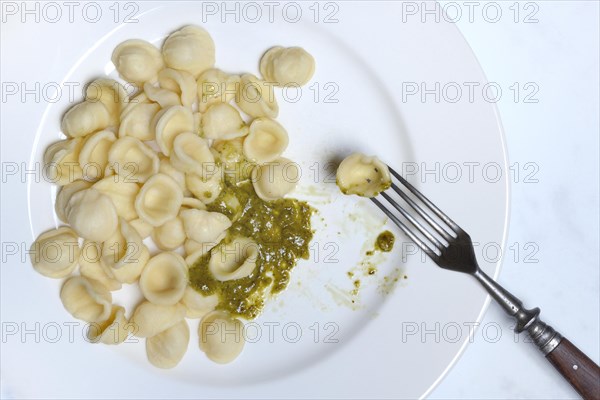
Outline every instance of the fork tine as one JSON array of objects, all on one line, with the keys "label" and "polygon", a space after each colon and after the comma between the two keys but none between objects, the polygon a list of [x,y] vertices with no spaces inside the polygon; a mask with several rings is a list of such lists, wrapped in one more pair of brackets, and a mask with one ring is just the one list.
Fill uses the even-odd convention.
[{"label": "fork tine", "polygon": [[375,198],[370,198],[393,222],[416,244],[436,263],[439,257],[440,256],[431,249],[418,237],[409,229],[407,228],[405,224],[401,221]]},{"label": "fork tine", "polygon": [[407,212],[395,201],[386,193],[382,191],[381,195],[413,225],[416,228],[428,239],[433,243],[436,248],[440,251],[444,248],[444,245],[434,236],[420,223],[411,215]]},{"label": "fork tine", "polygon": [[426,220],[431,227],[448,242],[454,238],[426,212],[415,202],[395,184],[392,184],[392,189],[407,203],[425,220]]},{"label": "fork tine", "polygon": [[392,174],[395,177],[412,193],[428,207],[432,211],[441,219],[451,228],[457,233],[463,230],[444,213],[428,199],[415,188],[404,178],[394,170],[390,167],[389,170]]}]

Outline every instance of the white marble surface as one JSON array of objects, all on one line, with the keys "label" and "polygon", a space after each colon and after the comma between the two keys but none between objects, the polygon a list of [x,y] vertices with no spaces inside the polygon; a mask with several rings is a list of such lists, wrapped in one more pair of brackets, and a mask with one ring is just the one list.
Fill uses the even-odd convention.
[{"label": "white marble surface", "polygon": [[[521,251],[515,263],[514,252],[507,250],[499,281],[530,305],[542,308],[542,318],[560,331],[595,361],[599,361],[599,213],[599,80],[599,13],[596,1],[538,2],[537,23],[514,23],[513,2],[501,2],[504,17],[497,23],[489,23],[475,10],[472,24],[465,15],[456,23],[472,47],[490,81],[499,83],[507,95],[498,104],[505,131],[510,164],[520,163],[520,178],[512,180],[511,218],[507,246],[517,243]],[[576,394],[533,347],[512,333],[509,320],[492,304],[481,324],[490,328],[487,336],[480,330],[457,364],[429,397],[435,399],[467,398],[478,399],[563,399],[578,398]],[[533,82],[539,86],[538,103],[515,102],[509,88],[515,82]],[[524,164],[530,161],[539,166],[538,183],[526,183],[524,177]],[[537,263],[526,263],[524,247],[530,241],[540,248],[535,257]],[[501,337],[495,342],[495,323],[502,327]],[[534,10],[521,8],[521,18]]]}]

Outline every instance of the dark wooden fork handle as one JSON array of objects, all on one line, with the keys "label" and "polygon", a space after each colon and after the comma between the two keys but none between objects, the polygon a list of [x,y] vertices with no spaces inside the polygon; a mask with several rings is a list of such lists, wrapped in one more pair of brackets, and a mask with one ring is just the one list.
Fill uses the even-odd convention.
[{"label": "dark wooden fork handle", "polygon": [[562,338],[557,347],[545,356],[550,362],[568,381],[579,394],[585,399],[595,400],[600,399],[600,367],[597,365],[566,338]]}]

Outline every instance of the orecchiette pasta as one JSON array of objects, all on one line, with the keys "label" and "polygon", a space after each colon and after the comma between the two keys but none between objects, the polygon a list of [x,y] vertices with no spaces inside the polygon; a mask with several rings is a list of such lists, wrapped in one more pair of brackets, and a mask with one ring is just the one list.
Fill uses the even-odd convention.
[{"label": "orecchiette pasta", "polygon": [[62,186],[82,178],[83,172],[78,160],[83,141],[81,138],[75,138],[59,141],[49,146],[44,153],[44,163],[46,167],[48,177],[52,182]]},{"label": "orecchiette pasta", "polygon": [[55,205],[55,211],[59,219],[64,222],[68,222],[66,215],[66,208],[71,196],[81,190],[89,188],[93,184],[87,181],[81,180],[77,180],[73,182],[61,187],[57,194]]},{"label": "orecchiette pasta", "polygon": [[252,172],[252,184],[257,195],[262,199],[266,201],[271,201],[281,198],[293,190],[296,186],[300,178],[301,174],[299,165],[285,158],[280,158],[272,162],[260,166],[256,166]]},{"label": "orecchiette pasta", "polygon": [[109,166],[114,169],[117,174],[123,176],[127,182],[135,182],[142,183],[158,172],[159,166],[159,159],[156,153],[148,146],[135,137],[124,136],[116,140],[110,149],[108,156]]},{"label": "orecchiette pasta", "polygon": [[252,117],[267,117],[274,118],[278,116],[279,108],[274,94],[273,85],[264,81],[260,80],[255,76],[251,74],[242,74],[238,93],[236,96],[236,101],[241,110]]},{"label": "orecchiette pasta", "polygon": [[203,242],[201,243],[192,239],[187,239],[184,244],[184,249],[187,256],[186,258],[186,262],[189,266],[195,264],[197,260],[203,256],[222,241],[226,236],[226,231],[223,231],[217,238],[210,242]]},{"label": "orecchiette pasta", "polygon": [[137,213],[141,219],[155,227],[159,226],[176,217],[182,204],[183,194],[177,182],[169,176],[164,174],[159,173],[151,177],[142,187],[136,198],[135,205]]},{"label": "orecchiette pasta", "polygon": [[76,318],[89,322],[97,322],[106,320],[110,315],[112,307],[112,297],[110,292],[98,282],[77,276],[68,279],[63,285],[60,294],[61,300],[66,310]]},{"label": "orecchiette pasta", "polygon": [[158,103],[160,107],[165,108],[181,104],[179,96],[175,92],[159,87],[155,86],[148,82],[146,82],[143,87],[145,93],[148,98],[154,102]]},{"label": "orecchiette pasta", "polygon": [[110,291],[118,290],[122,288],[122,283],[115,279],[113,273],[101,262],[102,250],[102,244],[86,240],[81,247],[81,253],[79,259],[80,275],[91,280],[98,281]]},{"label": "orecchiette pasta", "polygon": [[130,320],[133,335],[138,337],[145,338],[154,336],[170,328],[180,322],[185,318],[186,310],[185,306],[179,303],[167,306],[159,305],[144,301],[136,308]]},{"label": "orecchiette pasta", "polygon": [[127,181],[124,177],[117,175],[107,177],[97,182],[92,187],[110,198],[116,210],[118,216],[123,218],[127,221],[132,221],[138,217],[135,208],[135,200],[140,188],[136,183]]},{"label": "orecchiette pasta", "polygon": [[168,36],[163,45],[162,50],[163,57],[167,66],[177,70],[187,71],[195,77],[207,69],[212,68],[215,62],[215,48],[214,43],[208,32],[201,28],[196,26],[186,26]]},{"label": "orecchiette pasta", "polygon": [[120,118],[122,123],[123,118],[131,111],[141,104],[150,104],[150,102],[146,94],[142,91],[141,91],[129,100],[128,102],[123,108],[121,112]]},{"label": "orecchiette pasta", "polygon": [[118,216],[115,207],[110,198],[93,188],[88,188],[74,193],[69,200],[65,209],[65,213],[67,221],[79,236],[93,241],[102,242],[109,238],[117,230],[118,220]]},{"label": "orecchiette pasta", "polygon": [[116,127],[119,123],[120,115],[122,110],[128,101],[128,95],[124,87],[117,81],[110,79],[96,79],[87,86],[85,94],[85,100],[92,102],[99,102],[103,104],[109,112],[110,120],[109,124]]},{"label": "orecchiette pasta", "polygon": [[182,245],[186,238],[185,232],[182,221],[179,217],[175,217],[162,225],[153,229],[152,236],[153,241],[159,249],[166,251],[174,250]]},{"label": "orecchiette pasta", "polygon": [[287,132],[280,124],[273,120],[268,118],[258,118],[251,122],[248,136],[244,139],[243,146],[243,152],[247,159],[256,163],[261,164],[273,161],[279,157],[287,147],[289,141]]},{"label": "orecchiette pasta", "polygon": [[146,339],[146,349],[147,357],[150,363],[159,368],[167,369],[175,367],[182,359],[187,349],[189,343],[190,333],[188,324],[184,319],[177,324],[154,336]]},{"label": "orecchiette pasta", "polygon": [[154,131],[151,125],[153,119],[160,109],[159,105],[155,103],[138,103],[130,109],[121,115],[121,123],[119,127],[119,137],[130,136],[144,141],[153,140],[154,138]]},{"label": "orecchiette pasta", "polygon": [[31,261],[34,269],[42,275],[52,278],[63,278],[71,274],[77,266],[80,253],[80,249],[76,233],[70,227],[60,227],[43,233],[42,233],[31,246],[30,253]]},{"label": "orecchiette pasta", "polygon": [[186,307],[186,318],[196,319],[204,317],[208,313],[214,310],[219,302],[219,297],[215,294],[205,296],[195,290],[191,286],[187,286],[180,302]]},{"label": "orecchiette pasta", "polygon": [[95,181],[102,178],[108,162],[108,154],[109,150],[116,139],[115,134],[110,130],[104,130],[95,133],[85,139],[85,140],[79,154],[79,164],[82,169],[82,174],[84,179],[90,181]]},{"label": "orecchiette pasta", "polygon": [[113,306],[110,315],[107,320],[90,324],[87,333],[88,341],[89,339],[92,343],[115,344],[119,344],[125,341],[125,340],[129,334],[128,323],[125,317],[125,309],[120,306]]},{"label": "orecchiette pasta", "polygon": [[261,59],[260,64],[260,71],[265,80],[276,83],[279,87],[293,84],[299,86],[306,84],[313,76],[315,68],[315,62],[313,57],[303,49],[299,47],[293,47],[285,48],[277,46],[268,50]]},{"label": "orecchiette pasta", "polygon": [[161,151],[164,155],[169,156],[173,146],[173,141],[178,134],[185,132],[194,132],[194,118],[191,110],[182,106],[173,106],[157,113],[154,118],[154,129],[156,141]]},{"label": "orecchiette pasta", "polygon": [[173,147],[170,157],[171,165],[182,172],[189,173],[196,173],[201,174],[204,168],[214,168],[214,157],[210,150],[206,140],[191,132],[184,132],[176,136],[173,142]]},{"label": "orecchiette pasta", "polygon": [[195,197],[199,199],[205,204],[209,204],[215,200],[223,189],[222,180],[222,175],[221,168],[215,164],[210,165],[205,165],[204,171],[201,174],[191,173],[185,175],[186,186]]},{"label": "orecchiette pasta", "polygon": [[158,77],[158,81],[161,87],[179,95],[179,103],[187,107],[191,107],[197,95],[197,85],[193,76],[189,73],[185,71],[180,71],[168,68],[159,72]]},{"label": "orecchiette pasta", "polygon": [[237,358],[242,351],[245,343],[245,339],[243,333],[243,325],[240,320],[232,318],[228,313],[221,311],[213,311],[205,316],[201,321],[199,327],[200,349],[213,361],[221,364],[225,364],[230,362]]},{"label": "orecchiette pasta", "polygon": [[374,156],[368,156],[358,153],[354,153],[343,160],[338,167],[336,175],[336,182],[341,191],[345,194],[354,194],[365,197],[374,197],[391,186],[391,177],[387,166]]},{"label": "orecchiette pasta", "polygon": [[215,139],[228,140],[244,136],[248,134],[248,128],[242,119],[239,113],[234,107],[227,103],[217,103],[208,108],[201,120],[201,130],[204,137],[211,139]]},{"label": "orecchiette pasta", "polygon": [[240,279],[249,276],[255,269],[258,256],[258,247],[256,243],[247,238],[237,238],[228,243],[224,243],[213,249],[210,258],[208,265],[208,269],[215,278],[220,281],[226,281]]},{"label": "orecchiette pasta", "polygon": [[[274,294],[288,285],[290,269],[309,253],[311,206],[293,199],[267,204],[261,201],[277,200],[293,190],[301,174],[298,166],[282,156],[289,143],[288,133],[275,119],[279,110],[273,87],[308,83],[316,65],[311,55],[299,47],[273,47],[260,60],[261,79],[251,74],[229,74],[215,67],[215,45],[209,34],[198,26],[186,26],[170,34],[159,49],[146,40],[125,40],[114,49],[111,59],[119,76],[137,89],[131,98],[122,83],[104,76],[85,86],[84,101],[68,109],[61,121],[61,129],[68,139],[50,145],[44,153],[45,175],[60,186],[54,206],[57,217],[67,225],[40,234],[29,250],[34,271],[52,278],[66,278],[60,292],[61,301],[70,315],[91,323],[86,335],[90,343],[121,344],[130,335],[146,338],[147,360],[158,368],[173,368],[182,360],[191,338],[186,317],[199,319],[200,348],[213,362],[230,363],[244,348],[243,323],[234,316],[252,319],[260,314],[269,288]],[[359,187],[373,194],[373,179],[390,180],[386,169],[369,171],[345,160],[338,171],[338,182],[345,193],[356,193]],[[133,284],[145,296],[128,321],[124,306],[112,304],[112,291],[120,290],[124,284]],[[274,252],[271,245],[283,228],[291,245]],[[274,226],[272,217],[287,221],[285,226]]]},{"label": "orecchiette pasta", "polygon": [[194,197],[184,197],[182,201],[182,207],[189,208],[204,210],[206,209],[206,207],[204,203],[200,200]]},{"label": "orecchiette pasta", "polygon": [[110,124],[111,120],[111,116],[107,108],[102,102],[97,101],[95,102],[85,101],[70,108],[64,116],[62,122],[62,130],[64,134],[70,137],[82,137],[94,132],[107,128]]},{"label": "orecchiette pasta", "polygon": [[149,259],[141,275],[139,283],[142,293],[147,300],[154,304],[163,305],[173,305],[179,302],[183,296],[188,280],[187,264],[181,256],[172,252],[163,252]]},{"label": "orecchiette pasta", "polygon": [[227,229],[231,226],[231,221],[223,214],[216,212],[210,212],[205,210],[191,209],[186,210],[182,210],[180,214],[183,221],[186,236],[191,239],[201,243],[213,242]]},{"label": "orecchiette pasta", "polygon": [[150,43],[146,41],[135,39],[127,40],[118,45],[113,51],[111,59],[120,76],[127,81],[138,84],[155,80],[159,71],[164,67],[163,59],[159,50]]},{"label": "orecchiette pasta", "polygon": [[139,278],[150,257],[148,249],[135,229],[130,226],[124,219],[120,219],[119,229],[115,233],[102,244],[102,252],[101,263],[108,268],[117,281],[124,283],[133,283]]},{"label": "orecchiette pasta", "polygon": [[212,105],[221,102],[228,103],[235,98],[241,78],[237,75],[230,75],[218,69],[212,68],[203,72],[199,77],[197,81],[198,105],[199,111],[203,113]]},{"label": "orecchiette pasta", "polygon": [[136,230],[142,239],[144,239],[150,236],[151,235],[154,228],[153,226],[143,220],[139,218],[136,219],[131,221],[130,220],[130,225]]}]

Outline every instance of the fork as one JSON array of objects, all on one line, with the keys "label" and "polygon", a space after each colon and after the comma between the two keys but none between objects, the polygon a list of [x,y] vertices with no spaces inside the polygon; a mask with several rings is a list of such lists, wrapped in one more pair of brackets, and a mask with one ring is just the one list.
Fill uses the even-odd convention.
[{"label": "fork", "polygon": [[479,268],[470,236],[458,225],[393,169],[389,168],[391,175],[413,195],[409,195],[393,182],[390,189],[399,195],[425,223],[421,222],[407,211],[391,197],[389,189],[379,193],[413,228],[404,223],[395,212],[386,207],[376,198],[371,199],[432,261],[442,268],[472,275],[487,291],[506,312],[516,320],[515,332],[520,333],[526,330],[533,342],[550,362],[584,399],[600,399],[600,368],[589,358],[568,340],[539,318],[540,308],[526,309],[522,302],[487,275]]}]

